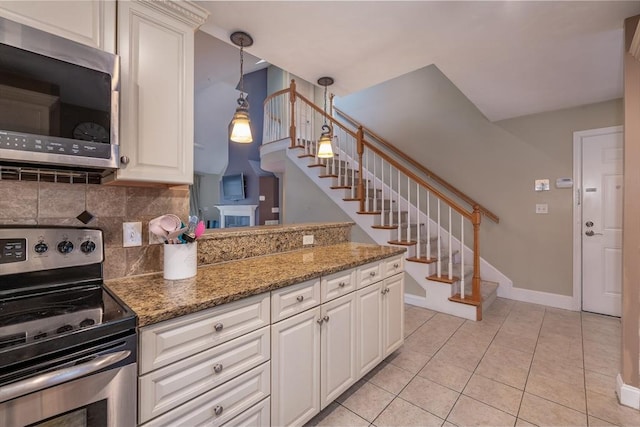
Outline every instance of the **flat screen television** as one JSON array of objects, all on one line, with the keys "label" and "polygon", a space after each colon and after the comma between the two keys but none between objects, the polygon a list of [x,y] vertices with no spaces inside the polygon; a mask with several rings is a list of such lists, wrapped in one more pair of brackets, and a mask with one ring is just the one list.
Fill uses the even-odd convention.
[{"label": "flat screen television", "polygon": [[226,175],[222,177],[222,191],[223,199],[229,201],[236,201],[245,199],[245,180],[243,174],[236,174],[232,175]]}]

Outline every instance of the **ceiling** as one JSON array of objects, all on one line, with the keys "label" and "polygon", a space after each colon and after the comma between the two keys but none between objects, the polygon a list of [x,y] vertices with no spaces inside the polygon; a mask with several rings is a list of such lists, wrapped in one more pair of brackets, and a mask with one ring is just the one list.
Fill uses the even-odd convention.
[{"label": "ceiling", "polygon": [[336,83],[332,88],[337,95],[347,95],[434,63],[491,121],[614,99],[622,96],[623,19],[640,13],[640,2],[596,1],[577,2],[543,1],[371,1],[199,1],[211,14],[201,30],[227,42],[230,32],[244,30],[253,36],[255,44],[246,51],[313,83],[323,75],[334,76]]}]

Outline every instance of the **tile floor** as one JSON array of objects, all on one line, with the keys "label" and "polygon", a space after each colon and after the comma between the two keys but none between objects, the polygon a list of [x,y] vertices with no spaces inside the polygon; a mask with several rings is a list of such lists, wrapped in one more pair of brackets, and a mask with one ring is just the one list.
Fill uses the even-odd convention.
[{"label": "tile floor", "polygon": [[640,411],[618,405],[614,390],[620,355],[620,319],[605,316],[561,310],[498,298],[485,314],[483,322],[474,322],[408,305],[405,318],[406,344],[309,422],[309,426],[544,426],[640,426]]}]

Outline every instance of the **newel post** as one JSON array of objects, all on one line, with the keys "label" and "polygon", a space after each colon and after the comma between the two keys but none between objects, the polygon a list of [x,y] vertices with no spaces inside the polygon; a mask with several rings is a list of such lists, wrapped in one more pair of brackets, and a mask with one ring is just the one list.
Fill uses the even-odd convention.
[{"label": "newel post", "polygon": [[477,306],[476,319],[481,321],[482,317],[481,285],[480,272],[480,259],[479,238],[481,218],[481,213],[479,205],[474,205],[473,209],[472,218],[474,240],[473,243],[473,268],[472,289],[473,299],[480,302],[480,306]]},{"label": "newel post", "polygon": [[293,78],[290,85],[290,138],[291,140],[290,147],[293,148],[296,146],[296,137],[295,114],[296,90],[296,84]]},{"label": "newel post", "polygon": [[358,178],[357,197],[359,200],[359,211],[364,213],[365,209],[364,190],[363,167],[363,158],[364,146],[363,127],[359,125],[357,132],[357,142],[358,164]]}]

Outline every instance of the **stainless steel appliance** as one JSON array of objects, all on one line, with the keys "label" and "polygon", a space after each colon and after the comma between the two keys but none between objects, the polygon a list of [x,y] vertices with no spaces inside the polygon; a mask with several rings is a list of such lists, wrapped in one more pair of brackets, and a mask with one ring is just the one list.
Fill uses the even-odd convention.
[{"label": "stainless steel appliance", "polygon": [[85,169],[98,170],[105,174],[119,166],[118,133],[119,58],[115,55],[0,17],[0,163],[63,166],[81,170]]},{"label": "stainless steel appliance", "polygon": [[104,426],[119,427],[136,426],[137,335],[135,314],[103,286],[103,235],[99,229],[58,227],[15,227],[1,226],[0,231],[0,427],[21,426]]}]

